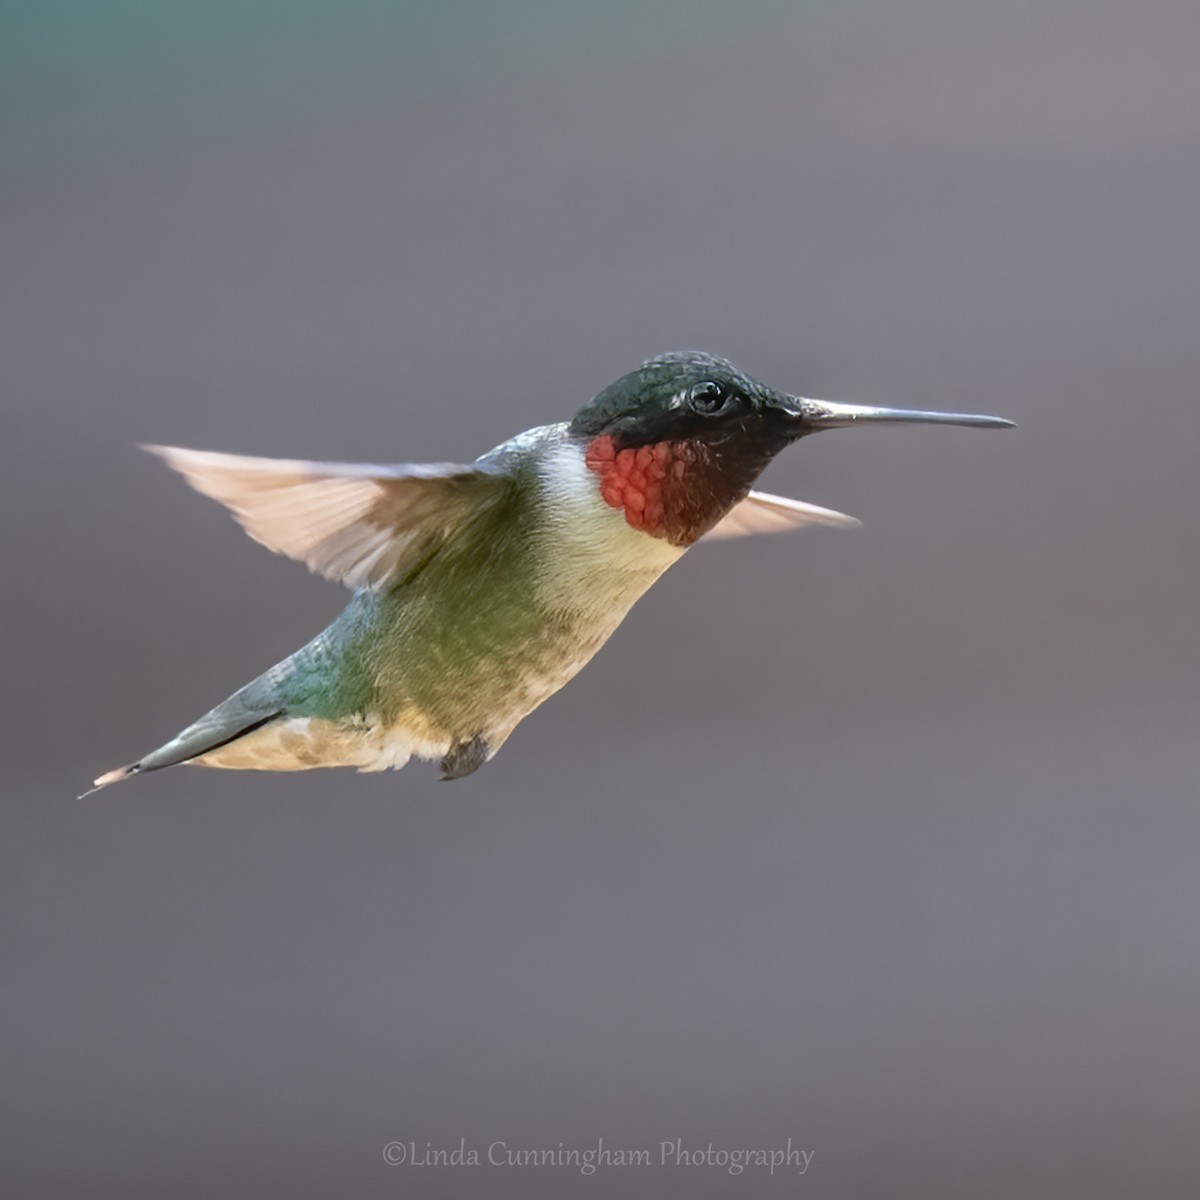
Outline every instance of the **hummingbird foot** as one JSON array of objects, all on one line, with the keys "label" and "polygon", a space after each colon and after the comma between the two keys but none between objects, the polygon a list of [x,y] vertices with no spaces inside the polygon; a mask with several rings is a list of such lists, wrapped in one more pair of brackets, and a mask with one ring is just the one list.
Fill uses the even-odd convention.
[{"label": "hummingbird foot", "polygon": [[442,772],[441,781],[449,781],[464,777],[476,771],[487,761],[489,750],[488,744],[482,735],[477,734],[468,740],[456,742],[442,759],[440,764]]}]

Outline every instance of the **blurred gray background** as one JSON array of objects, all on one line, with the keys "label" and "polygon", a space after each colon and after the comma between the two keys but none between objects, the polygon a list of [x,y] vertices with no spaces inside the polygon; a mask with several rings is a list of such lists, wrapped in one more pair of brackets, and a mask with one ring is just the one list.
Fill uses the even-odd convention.
[{"label": "blurred gray background", "polygon": [[[4,621],[3,1052],[0,1169],[12,1197],[659,1196],[1193,1197],[1200,1193],[1200,738],[1198,391],[1200,384],[1200,12],[1193,3],[713,3],[210,3],[6,4],[0,16]],[[523,427],[565,418],[601,387],[654,353],[687,347],[723,353],[772,384],[832,400],[998,412],[1021,423],[1013,434],[913,428],[840,433],[803,443],[769,469],[765,487],[857,514],[866,527],[698,548],[649,595],[584,675],[524,724],[484,772],[452,787],[418,764],[398,775],[163,773],[76,803],[87,779],[152,747],[322,627],[345,602],[340,591],[254,545],[218,510],[133,447],[139,440],[316,459],[470,458]],[[643,1171],[386,1166],[383,1145],[587,1147],[799,1145],[815,1152],[808,1176],[673,1167]]]}]

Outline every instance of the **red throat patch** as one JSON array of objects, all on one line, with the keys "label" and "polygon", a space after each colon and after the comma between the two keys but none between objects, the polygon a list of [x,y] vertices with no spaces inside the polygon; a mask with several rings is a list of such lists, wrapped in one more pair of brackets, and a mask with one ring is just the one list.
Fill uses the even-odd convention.
[{"label": "red throat patch", "polygon": [[608,505],[624,512],[627,523],[632,527],[680,545],[688,545],[701,531],[691,531],[681,519],[684,505],[672,502],[681,499],[685,489],[684,479],[697,460],[696,447],[689,441],[665,441],[636,448],[617,450],[611,435],[600,435],[588,444],[585,456],[586,467],[599,477],[601,497]]}]

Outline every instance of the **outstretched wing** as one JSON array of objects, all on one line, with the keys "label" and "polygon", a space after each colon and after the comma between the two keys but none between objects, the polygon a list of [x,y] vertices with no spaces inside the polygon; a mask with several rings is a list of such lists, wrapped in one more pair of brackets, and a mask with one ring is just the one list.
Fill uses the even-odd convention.
[{"label": "outstretched wing", "polygon": [[417,560],[434,539],[449,535],[504,492],[505,477],[481,466],[444,464],[386,466],[282,460],[150,445],[143,448],[161,457],[199,491],[225,504],[250,536],[273,551],[306,563],[312,571],[355,588],[380,586]]},{"label": "outstretched wing", "polygon": [[711,530],[705,536],[705,540],[738,537],[764,533],[781,532],[811,525],[822,525],[834,527],[857,527],[860,523],[857,519],[839,512],[802,502],[758,492],[752,491]]}]

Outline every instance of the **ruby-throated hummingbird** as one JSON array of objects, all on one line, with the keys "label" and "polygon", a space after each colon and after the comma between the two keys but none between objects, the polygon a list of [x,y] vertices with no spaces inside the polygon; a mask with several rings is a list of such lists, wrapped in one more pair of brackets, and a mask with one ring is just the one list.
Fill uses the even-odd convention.
[{"label": "ruby-throated hummingbird", "polygon": [[854,519],[827,509],[750,490],[772,457],[794,441],[819,430],[887,422],[919,422],[991,427],[1012,425],[996,417],[853,406],[801,398],[773,390],[716,356],[685,352],[657,358],[605,388],[569,422],[534,428],[501,444],[469,465],[361,465],[271,459],[149,446],[201,492],[224,503],[254,540],[354,589],[349,605],[325,631],[142,759],[97,778],[95,788],[176,763],[274,771],[345,765],[368,771],[402,767],[412,756],[440,760],[444,779],[466,776],[494,755],[521,720],[574,676],[609,638],[638,598],[696,541],[776,531],[811,525],[855,525]]}]

